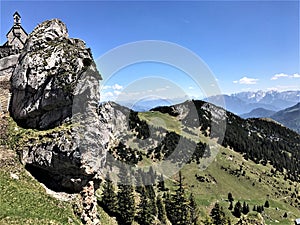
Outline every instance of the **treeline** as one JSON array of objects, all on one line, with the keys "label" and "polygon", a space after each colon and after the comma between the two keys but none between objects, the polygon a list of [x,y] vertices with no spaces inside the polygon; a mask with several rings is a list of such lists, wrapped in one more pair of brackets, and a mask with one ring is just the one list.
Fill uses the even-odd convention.
[{"label": "treeline", "polygon": [[[201,158],[210,156],[210,151],[208,145],[200,141],[197,143],[192,140],[182,136],[174,132],[171,132],[161,127],[156,127],[149,125],[138,117],[138,113],[130,110],[128,112],[128,128],[130,132],[124,133],[119,138],[119,143],[115,146],[109,149],[109,153],[116,159],[129,164],[136,164],[143,159],[143,157],[152,159],[153,160],[169,160],[173,163],[183,164],[186,163],[190,163],[194,161],[199,164]],[[139,149],[132,149],[131,147],[127,146],[128,140],[133,138]],[[150,130],[151,132],[151,139],[156,140],[158,144],[155,146],[148,140],[150,137]],[[140,150],[146,147],[147,151],[142,151]]]},{"label": "treeline", "polygon": [[172,162],[181,164],[182,163],[189,163],[193,161],[200,163],[200,159],[204,157],[209,157],[210,153],[207,144],[200,141],[197,143],[174,132],[169,132],[167,131],[165,136],[162,141],[158,145],[158,146],[149,150],[147,155],[149,156],[153,154],[155,159],[161,160],[170,159]]},{"label": "treeline", "polygon": [[224,140],[222,145],[226,147],[229,146],[238,152],[243,153],[245,159],[250,159],[257,163],[265,165],[268,163],[272,164],[277,171],[282,172],[286,170],[286,177],[291,180],[296,181],[300,180],[299,174],[300,168],[300,135],[290,130],[275,123],[266,121],[259,119],[254,119],[244,120],[230,113],[227,113],[228,119]]},{"label": "treeline", "polygon": [[[117,184],[113,183],[109,174],[106,175],[106,178],[101,187],[101,196],[98,200],[98,204],[106,211],[110,217],[116,218],[118,224],[126,225],[130,225],[136,222],[141,225],[147,225],[158,224],[163,225],[167,224],[186,225],[197,225],[201,224],[212,225],[228,225],[233,224],[230,215],[226,213],[222,206],[217,201],[208,215],[201,217],[199,209],[193,194],[187,193],[184,182],[184,177],[179,173],[175,183],[171,190],[165,187],[164,181],[162,175],[157,175],[150,166],[150,171],[144,173],[139,170],[133,177],[127,167],[121,166],[118,173],[119,181]],[[235,201],[231,193],[228,193],[228,199],[224,201],[230,202],[228,208],[233,216],[239,219],[236,224],[252,224],[247,218],[243,216],[248,214],[251,210],[261,214],[265,208],[271,207],[267,199],[263,205],[254,205],[252,210],[246,202]],[[256,220],[252,223],[256,224]]]},{"label": "treeline", "polygon": [[183,124],[190,127],[198,127],[202,131],[204,135],[210,135],[210,137],[214,137],[218,135],[216,130],[214,134],[207,132],[211,130],[211,124],[221,122],[222,118],[216,118],[224,112],[223,119],[226,119],[226,128],[224,138],[221,144],[225,147],[231,147],[236,151],[242,153],[245,159],[250,159],[257,163],[260,163],[264,165],[268,163],[272,164],[277,171],[281,172],[286,171],[286,178],[295,181],[300,181],[300,135],[295,132],[276,123],[260,119],[251,119],[245,120],[229,112],[224,111],[223,109],[199,100],[194,100],[168,107],[158,107],[153,110],[168,114],[172,116],[179,116],[179,108],[188,108],[189,112],[186,117],[181,120]]},{"label": "treeline", "polygon": [[[137,184],[135,180],[131,179],[129,172],[126,167],[121,167],[119,173],[119,181],[116,186],[111,180],[109,174],[107,174],[105,181],[102,185],[102,193],[101,197],[98,201],[98,203],[111,217],[115,217],[119,224],[126,225],[130,225],[135,221],[139,224],[143,225],[160,224],[166,224],[169,220],[172,224],[185,225],[199,224],[197,222],[199,214],[193,194],[187,196],[183,184],[183,179],[180,172],[176,189],[172,192],[165,188],[162,180],[155,184]],[[144,174],[149,177],[153,177],[153,171],[149,170],[149,172]],[[140,177],[137,180],[144,179]],[[140,174],[136,176],[142,176]]]}]

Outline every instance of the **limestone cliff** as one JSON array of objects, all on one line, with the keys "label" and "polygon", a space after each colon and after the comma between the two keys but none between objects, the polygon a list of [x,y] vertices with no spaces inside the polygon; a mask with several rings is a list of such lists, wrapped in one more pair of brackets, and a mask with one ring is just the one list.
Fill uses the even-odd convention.
[{"label": "limestone cliff", "polygon": [[26,128],[45,129],[52,128],[63,123],[66,119],[70,119],[72,115],[72,109],[74,100],[74,96],[78,95],[76,88],[79,85],[80,79],[88,74],[89,77],[93,76],[95,80],[100,79],[91,55],[89,50],[85,46],[84,42],[80,40],[68,38],[67,28],[63,23],[56,19],[55,20],[47,21],[38,26],[30,35],[20,56],[12,77],[12,98],[10,110],[12,116],[18,124]]},{"label": "limestone cliff", "polygon": [[29,36],[27,41],[21,52],[11,79],[11,88],[12,94],[9,111],[12,117],[24,131],[25,136],[20,138],[23,146],[17,146],[23,161],[31,172],[42,179],[55,189],[65,189],[71,191],[79,191],[91,179],[98,173],[105,162],[106,151],[103,145],[101,127],[97,112],[99,99],[99,82],[101,78],[89,49],[87,49],[84,42],[78,39],[68,38],[66,25],[57,19],[53,19],[38,25]]},{"label": "limestone cliff", "polygon": [[10,80],[18,59],[18,54],[14,55],[11,55],[0,59],[0,113],[7,112],[9,100],[10,92]]}]

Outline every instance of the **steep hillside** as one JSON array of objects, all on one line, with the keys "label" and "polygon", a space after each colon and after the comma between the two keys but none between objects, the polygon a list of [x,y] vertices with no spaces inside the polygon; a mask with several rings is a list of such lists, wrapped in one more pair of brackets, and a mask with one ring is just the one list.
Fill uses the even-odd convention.
[{"label": "steep hillside", "polygon": [[298,104],[280,111],[272,115],[271,114],[271,118],[277,121],[287,127],[294,130],[299,133],[300,133],[300,103],[298,103]]},{"label": "steep hillside", "polygon": [[245,119],[250,118],[267,118],[274,114],[276,112],[272,110],[268,110],[263,108],[257,108],[255,109],[254,109],[248,113],[247,113],[240,115],[241,117]]},{"label": "steep hillside", "polygon": [[[200,101],[184,103],[169,107],[161,107],[153,109],[153,111],[136,113],[114,103],[103,104],[100,108],[109,108],[119,118],[128,118],[126,123],[116,123],[112,133],[117,133],[110,146],[108,159],[112,157],[108,164],[113,167],[118,168],[113,159],[118,159],[140,169],[133,171],[133,184],[138,184],[139,175],[142,169],[143,184],[147,176],[157,181],[152,185],[156,197],[163,196],[168,216],[168,195],[178,191],[178,172],[160,171],[158,165],[162,162],[174,163],[181,168],[186,199],[192,194],[197,204],[199,212],[198,225],[206,219],[217,200],[223,208],[226,216],[235,224],[239,219],[227,208],[231,205],[227,198],[229,191],[234,197],[233,206],[239,201],[248,205],[250,211],[246,216],[249,220],[264,221],[260,224],[290,224],[299,214],[300,201],[298,179],[296,171],[299,167],[289,167],[293,162],[297,162],[299,151],[299,135],[271,121],[261,120],[244,120],[228,112],[224,114],[227,119],[227,127],[222,145],[218,144],[219,140],[210,138],[210,121],[214,121],[213,117],[221,113],[222,109]],[[98,195],[100,204],[109,216],[118,215],[110,211],[103,202],[103,189],[99,189]],[[191,106],[196,107],[199,117],[199,121],[195,121],[191,114]],[[134,192],[137,201],[143,196],[137,186]],[[270,207],[265,207],[262,213],[252,210],[265,205],[267,200]],[[277,164],[277,157],[282,157],[285,161],[281,165]],[[165,177],[164,188],[161,187],[161,174]],[[286,147],[278,143],[290,142]],[[149,174],[152,168],[155,175]],[[137,212],[141,209],[137,203]],[[269,155],[271,148],[273,152]],[[250,142],[246,146],[245,142]],[[188,156],[189,160],[184,159]],[[258,148],[257,152],[254,148]]]},{"label": "steep hillside", "polygon": [[[159,111],[163,113],[167,113],[172,116],[181,117],[181,122],[190,127],[199,127],[207,136],[207,129],[211,129],[210,136],[211,137],[222,135],[217,132],[219,132],[218,125],[224,133],[224,138],[221,144],[225,147],[229,146],[238,152],[242,153],[246,159],[250,159],[258,163],[267,164],[269,161],[277,170],[281,171],[288,170],[287,176],[293,180],[298,181],[300,180],[299,168],[300,162],[300,135],[274,122],[262,119],[251,119],[245,120],[223,109],[201,101],[189,101],[170,107],[159,107],[152,110]],[[197,116],[191,111],[184,116],[179,113],[184,108],[195,108],[197,111]],[[219,126],[218,122],[223,121],[218,117],[223,114],[223,120],[226,124]]]},{"label": "steep hillside", "polygon": [[73,207],[76,197],[75,195],[69,195],[65,193],[56,193],[49,190],[46,191],[39,182],[26,171],[24,167],[19,161],[16,152],[13,151],[5,144],[9,135],[7,132],[9,117],[6,115],[0,115],[0,188],[1,192],[0,201],[0,225],[15,224],[38,224],[42,225],[47,224],[53,224],[57,225],[68,224],[81,224],[80,219],[74,214]]},{"label": "steep hillside", "polygon": [[[153,224],[170,224],[176,210],[187,209],[186,214],[190,220],[193,212],[197,212],[196,224],[209,224],[211,212],[217,202],[221,205],[225,218],[233,224],[246,220],[250,224],[274,224],[290,225],[300,213],[300,207],[299,182],[293,181],[286,167],[281,170],[272,165],[272,161],[252,160],[242,150],[245,148],[235,149],[239,139],[235,136],[237,142],[227,143],[228,147],[218,144],[219,140],[210,138],[208,117],[219,115],[222,109],[198,101],[185,103],[170,107],[157,108],[153,111],[138,113],[116,104],[112,102],[101,105],[98,111],[100,119],[110,125],[110,140],[108,146],[107,163],[110,176],[120,176],[119,172],[128,170],[133,176],[131,181],[133,202],[129,205],[134,211],[118,206],[123,198],[119,193],[123,186],[113,181],[112,185],[116,199],[116,208],[110,208],[105,195],[109,181],[102,182],[96,193],[100,220],[102,224],[125,224],[123,216],[133,211],[132,224],[148,224],[139,217],[140,213]],[[50,220],[55,224],[79,224],[78,219],[72,209],[76,204],[71,201],[63,202],[48,196],[38,182],[25,171],[24,166],[15,161],[14,167],[2,167],[3,173],[1,184],[6,184],[3,190],[11,190],[16,183],[21,182],[13,194],[2,195],[2,201],[14,207],[20,207],[20,211],[9,211],[10,206],[6,205],[2,219],[4,224],[14,221],[20,224],[23,220],[20,214],[24,216],[25,224],[40,218],[43,224]],[[236,129],[246,141],[250,141],[255,132],[263,140],[270,138],[276,140],[280,138],[281,142],[289,141],[291,146],[299,144],[299,135],[287,130],[281,126],[265,120],[244,120],[226,111],[227,124],[229,131]],[[229,192],[235,199],[230,203],[234,206],[240,202],[248,205],[249,211],[239,218],[234,215],[234,209],[230,209]],[[176,165],[180,168],[182,176],[181,183],[179,178],[178,169],[172,170],[171,166],[167,171],[159,170],[160,162],[170,162],[170,165]],[[197,112],[201,117],[198,122],[188,120],[191,105],[196,106]],[[185,208],[185,204],[192,205],[193,200],[196,205],[195,211]],[[183,206],[176,201],[179,189],[182,196]],[[226,130],[224,141],[228,141],[233,133]],[[141,200],[145,198],[145,207],[150,208],[148,212],[143,211]],[[39,201],[30,200],[31,196],[40,199],[44,205],[39,205]],[[24,213],[29,209],[28,200],[33,208],[30,214]],[[258,212],[257,208],[266,205],[267,200],[269,206]],[[115,162],[124,162],[128,166],[124,168]],[[248,137],[242,135],[246,131],[253,133]],[[16,140],[9,137],[2,136],[2,140]],[[165,210],[165,217],[159,214],[160,210]],[[275,151],[281,147],[271,144]],[[14,174],[18,175],[20,180],[14,180]],[[51,213],[56,213],[60,216],[53,217]],[[58,207],[50,208],[57,204],[64,209]],[[131,190],[126,185],[124,190]],[[44,216],[38,218],[39,212]],[[175,151],[177,157],[172,157]],[[295,154],[290,152],[289,157]],[[186,222],[178,224],[191,224]],[[7,155],[10,150],[5,150]],[[288,140],[283,136],[289,136]],[[263,154],[257,157],[266,156]],[[42,213],[45,207],[46,212]]]},{"label": "steep hillside", "polygon": [[263,108],[259,108],[255,109],[248,113],[244,114],[241,115],[242,118],[271,118],[285,126],[299,133],[300,133],[300,103],[297,103],[297,104],[291,107],[281,110],[277,112],[270,110],[265,109]]}]

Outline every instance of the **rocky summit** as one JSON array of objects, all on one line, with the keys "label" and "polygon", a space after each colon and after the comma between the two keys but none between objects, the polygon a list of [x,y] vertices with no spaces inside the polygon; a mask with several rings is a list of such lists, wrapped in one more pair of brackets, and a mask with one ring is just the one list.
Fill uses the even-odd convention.
[{"label": "rocky summit", "polygon": [[63,123],[67,119],[71,118],[74,99],[77,93],[76,87],[82,77],[89,72],[89,76],[93,75],[96,79],[100,79],[91,55],[90,51],[85,47],[85,43],[81,40],[68,38],[67,28],[61,21],[54,19],[43,23],[34,29],[30,35],[20,56],[12,77],[12,97],[10,111],[12,116],[17,123],[26,128],[45,129],[52,128]]},{"label": "rocky summit", "polygon": [[102,126],[97,113],[99,98],[99,81],[101,77],[97,69],[90,50],[86,47],[84,42],[78,39],[69,38],[65,24],[56,18],[39,24],[29,36],[27,41],[21,52],[11,79],[11,90],[12,94],[9,111],[12,117],[23,131],[22,136],[19,141],[23,141],[19,151],[22,160],[31,172],[54,189],[58,190],[79,191],[99,172],[105,161],[106,152],[103,145],[101,128]]}]

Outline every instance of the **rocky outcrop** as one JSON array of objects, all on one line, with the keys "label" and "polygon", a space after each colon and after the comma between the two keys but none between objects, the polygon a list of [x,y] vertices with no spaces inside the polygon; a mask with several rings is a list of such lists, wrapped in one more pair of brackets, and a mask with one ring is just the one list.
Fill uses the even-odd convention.
[{"label": "rocky outcrop", "polygon": [[10,79],[17,63],[18,57],[20,55],[13,55],[3,58],[0,59],[0,113],[3,112],[7,112],[9,99],[10,95]]},{"label": "rocky outcrop", "polygon": [[97,70],[90,51],[81,40],[68,38],[67,28],[61,21],[54,19],[39,24],[29,36],[27,41],[19,56],[17,64],[11,79],[12,98],[10,104],[10,114],[27,136],[19,139],[19,150],[22,160],[33,174],[51,187],[59,190],[64,189],[72,192],[80,191],[101,169],[105,162],[106,151],[103,145],[100,120],[98,119],[99,85],[100,75]]},{"label": "rocky outcrop", "polygon": [[97,211],[97,200],[95,194],[94,184],[93,181],[90,181],[83,189],[80,193],[80,205],[82,206],[81,211],[81,220],[82,220],[84,224],[93,225],[100,225],[100,222]]},{"label": "rocky outcrop", "polygon": [[19,53],[19,49],[15,49],[10,46],[0,46],[0,59],[13,55],[15,55]]},{"label": "rocky outcrop", "polygon": [[124,135],[129,128],[129,118],[131,111],[127,108],[119,105],[113,102],[109,102],[105,103],[102,103],[99,107],[98,113],[100,122],[101,122],[101,130],[107,132],[103,132],[103,136],[102,140],[104,145],[106,145],[110,142],[112,142],[112,139],[119,138]]},{"label": "rocky outcrop", "polygon": [[84,42],[80,40],[68,38],[67,27],[60,21],[56,19],[41,23],[30,35],[20,56],[12,77],[12,98],[10,110],[11,114],[15,121],[23,127],[39,129],[46,129],[55,127],[61,124],[66,120],[71,118],[74,101],[74,97],[78,94],[76,88],[83,76],[94,76],[96,80],[100,78],[90,52],[85,46]]}]

